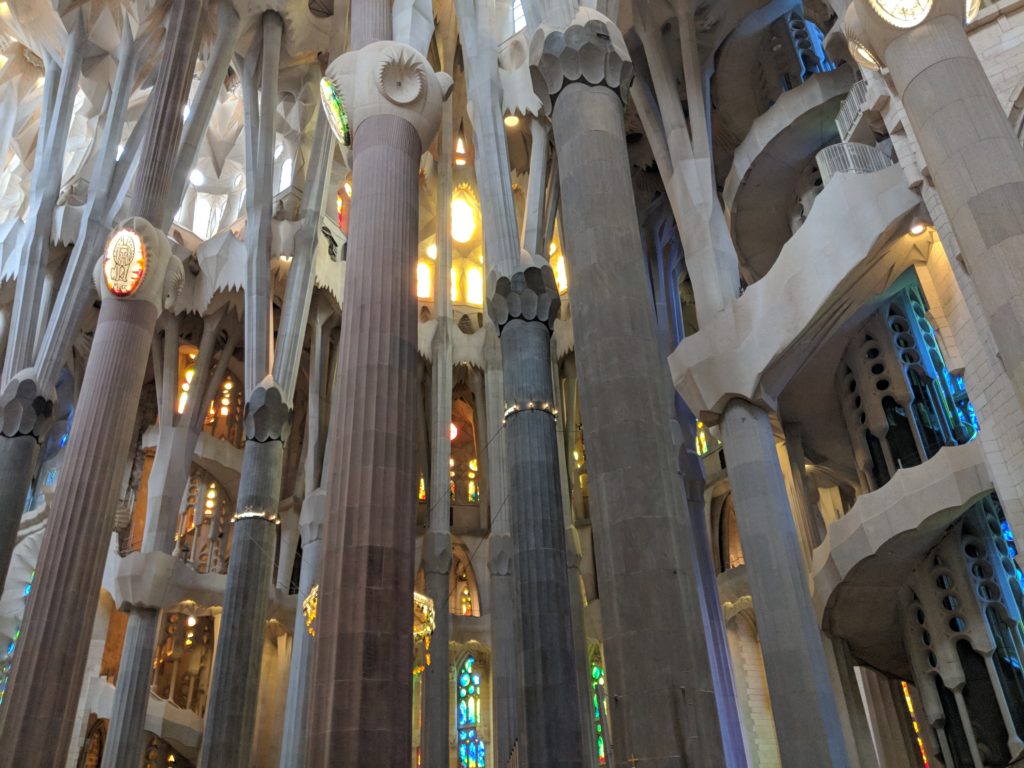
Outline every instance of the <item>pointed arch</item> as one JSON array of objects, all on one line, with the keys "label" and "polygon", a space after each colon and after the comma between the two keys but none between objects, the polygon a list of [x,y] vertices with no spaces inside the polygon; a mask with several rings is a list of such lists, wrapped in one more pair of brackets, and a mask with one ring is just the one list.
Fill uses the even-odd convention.
[{"label": "pointed arch", "polygon": [[452,566],[449,578],[449,609],[452,614],[470,617],[477,617],[481,616],[479,593],[475,573],[470,556],[464,545],[460,543],[453,543],[452,560]]}]

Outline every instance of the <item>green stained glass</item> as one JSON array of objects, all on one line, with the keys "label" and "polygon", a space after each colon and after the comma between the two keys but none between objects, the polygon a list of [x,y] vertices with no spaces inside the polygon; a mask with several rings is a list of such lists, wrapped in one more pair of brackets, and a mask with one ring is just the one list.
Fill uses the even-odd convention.
[{"label": "green stained glass", "polygon": [[329,119],[331,128],[338,141],[345,146],[351,146],[351,135],[349,121],[340,95],[332,82],[326,77],[321,79],[320,90],[322,102]]}]

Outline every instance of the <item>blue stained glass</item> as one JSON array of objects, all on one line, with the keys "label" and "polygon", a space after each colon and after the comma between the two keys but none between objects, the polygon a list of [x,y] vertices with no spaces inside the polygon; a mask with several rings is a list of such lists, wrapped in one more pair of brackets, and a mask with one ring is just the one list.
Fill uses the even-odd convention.
[{"label": "blue stained glass", "polygon": [[479,737],[476,727],[480,720],[480,694],[481,676],[474,671],[475,659],[469,656],[459,670],[458,707],[459,768],[486,768],[484,741]]}]

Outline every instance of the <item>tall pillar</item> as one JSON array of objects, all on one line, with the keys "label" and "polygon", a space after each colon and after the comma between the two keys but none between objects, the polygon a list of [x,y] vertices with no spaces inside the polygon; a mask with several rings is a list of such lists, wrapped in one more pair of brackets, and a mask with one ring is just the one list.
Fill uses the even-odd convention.
[{"label": "tall pillar", "polygon": [[848,766],[846,749],[824,649],[812,606],[797,533],[787,496],[768,413],[745,400],[735,399],[726,404],[721,422],[722,438],[728,461],[728,472],[753,601],[782,762],[788,766]]},{"label": "tall pillar", "polygon": [[336,384],[338,423],[331,438],[335,465],[326,469],[328,501],[315,662],[309,766],[408,768],[411,750],[412,597],[414,574],[416,473],[414,451],[417,306],[412,282],[416,263],[420,156],[438,129],[442,99],[450,91],[451,78],[434,74],[425,58],[412,48],[395,42],[374,42],[371,6],[389,6],[376,0],[353,3],[352,45],[364,47],[338,57],[327,69],[327,79],[348,115],[352,134],[353,201]]},{"label": "tall pillar", "polygon": [[531,42],[531,66],[541,97],[551,112],[559,171],[564,244],[572,285],[576,351],[582,412],[587,428],[587,462],[610,690],[618,765],[658,766],[681,763],[718,768],[725,762],[704,629],[695,618],[702,615],[696,567],[688,549],[678,543],[677,519],[684,507],[671,436],[672,398],[666,361],[660,351],[633,199],[623,122],[623,100],[631,79],[631,66],[623,38],[613,23],[593,10],[581,8],[567,31],[542,26]]},{"label": "tall pillar", "polygon": [[488,320],[485,325],[484,356],[484,391],[487,419],[486,445],[488,456],[487,492],[489,496],[491,512],[488,563],[490,577],[492,654],[491,661],[492,701],[492,752],[499,767],[507,761],[519,732],[518,725],[519,701],[519,649],[517,625],[518,604],[513,576],[510,515],[505,508],[508,498],[506,470],[507,464],[503,418],[504,410],[502,362],[499,340],[492,324]]},{"label": "tall pillar", "polygon": [[559,478],[556,421],[550,359],[550,333],[561,303],[552,270],[546,264],[497,279],[488,309],[500,333],[504,366],[505,432],[510,491],[507,506],[511,522],[516,581],[518,588],[523,667],[524,722],[520,725],[527,765],[583,766],[579,698],[565,693],[577,691],[571,620],[565,534]]},{"label": "tall pillar", "polygon": [[318,578],[322,556],[323,527],[326,499],[326,494],[321,488],[304,499],[299,524],[302,541],[302,561],[298,596],[299,600],[295,619],[283,732],[279,768],[302,768],[306,765],[307,727],[309,719],[309,692],[311,685],[313,639],[308,632],[301,603],[310,593]]},{"label": "tall pillar", "polygon": [[221,624],[207,707],[200,762],[205,768],[247,768],[250,764],[269,592],[271,588],[284,447],[291,423],[291,410],[280,389],[268,378],[250,394],[245,411],[245,442]]},{"label": "tall pillar", "polygon": [[427,594],[434,602],[435,628],[430,639],[433,663],[423,673],[422,765],[426,768],[444,768],[448,767],[451,716],[448,653],[450,633],[449,580],[452,558],[450,527],[450,470],[451,444],[449,429],[452,412],[452,309],[450,292],[452,256],[451,217],[453,128],[451,100],[443,104],[438,153],[438,172],[436,210],[436,235],[437,255],[434,290],[437,327],[433,341],[430,396],[431,400],[429,426],[430,469],[428,530],[424,538],[422,550]]},{"label": "tall pillar", "polygon": [[855,57],[867,66],[887,67],[897,95],[901,99],[929,173],[949,220],[1002,362],[1020,401],[1024,404],[1024,236],[1024,151],[964,30],[965,4],[959,0],[935,0],[934,4],[916,3],[926,11],[917,18],[902,19],[900,29],[884,20],[866,0],[855,0],[848,7],[843,25]]},{"label": "tall pillar", "polygon": [[132,208],[138,217],[129,219],[110,240],[102,267],[97,267],[102,303],[77,409],[40,554],[0,730],[4,765],[58,765],[67,754],[88,651],[88,634],[80,630],[92,623],[124,465],[130,455],[134,418],[124,418],[137,410],[157,315],[176,300],[183,273],[181,263],[172,255],[166,237],[148,222],[161,220],[181,131],[181,115],[194,69],[194,48],[200,15],[191,1],[174,0],[168,21],[168,34],[157,71],[152,112],[135,181]]}]

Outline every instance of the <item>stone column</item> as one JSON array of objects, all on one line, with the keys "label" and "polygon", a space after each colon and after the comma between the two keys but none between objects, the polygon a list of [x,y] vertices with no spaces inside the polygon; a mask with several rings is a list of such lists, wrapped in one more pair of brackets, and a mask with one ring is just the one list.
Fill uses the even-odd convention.
[{"label": "stone column", "polygon": [[493,325],[487,319],[485,327],[484,352],[484,389],[487,430],[485,443],[488,456],[487,491],[489,495],[491,511],[488,564],[490,574],[492,659],[491,664],[492,696],[492,750],[495,765],[500,766],[506,762],[519,733],[518,720],[520,692],[519,651],[517,624],[518,604],[512,570],[512,547],[508,487],[506,472],[507,464],[503,417],[504,411],[502,361],[499,339]]},{"label": "stone column", "polygon": [[[134,292],[122,297],[110,291],[107,279],[99,278],[103,302],[61,474],[57,484],[12,675],[0,739],[11,765],[58,765],[67,753],[88,650],[89,635],[81,629],[92,625],[124,463],[128,460],[135,419],[124,417],[137,411],[155,319],[167,298],[174,300],[182,266],[171,254],[167,239],[141,217],[127,220],[125,227],[138,235],[139,249],[144,249],[149,264]],[[123,233],[115,233],[107,252],[124,246]]]},{"label": "stone column", "polygon": [[426,768],[446,768],[448,764],[451,719],[449,666],[447,662],[450,633],[449,580],[452,559],[450,528],[450,470],[451,442],[449,432],[452,408],[452,309],[450,293],[452,256],[451,219],[453,125],[451,100],[443,105],[438,152],[438,170],[436,212],[436,233],[437,255],[434,289],[437,326],[432,345],[430,436],[430,460],[428,533],[424,536],[422,550],[427,595],[434,601],[435,628],[430,640],[432,662],[423,673],[423,712],[421,746],[422,765]]},{"label": "stone column", "polygon": [[309,710],[309,692],[311,683],[313,643],[314,639],[307,630],[302,604],[317,581],[321,562],[326,494],[321,488],[304,499],[299,524],[303,546],[297,609],[295,619],[281,751],[280,768],[303,768],[306,764],[307,729]]},{"label": "stone column", "polygon": [[221,629],[210,685],[210,696],[206,713],[200,764],[212,768],[247,768],[250,764],[265,627],[268,610],[268,592],[271,588],[284,445],[291,422],[291,411],[280,389],[268,378],[250,394],[245,413],[245,445],[232,539],[231,555],[225,589]]},{"label": "stone column", "polygon": [[932,181],[948,217],[1001,359],[1020,401],[1024,405],[1024,151],[963,28],[965,4],[957,0],[937,0],[922,21],[908,29],[899,29],[885,22],[865,0],[857,0],[848,7],[843,26],[858,61],[867,62],[865,52],[874,57],[878,66],[887,66],[897,95],[902,101]]},{"label": "stone column", "polygon": [[497,279],[488,307],[501,336],[505,405],[505,432],[510,491],[507,509],[511,522],[522,643],[524,716],[521,748],[528,766],[583,766],[578,697],[565,694],[577,690],[572,633],[564,522],[558,472],[556,421],[550,362],[550,332],[561,304],[551,268],[546,264]]},{"label": "stone column", "polygon": [[623,101],[631,79],[631,63],[621,34],[608,18],[582,7],[566,31],[541,26],[531,42],[531,66],[539,94],[551,112],[560,180],[563,241],[571,277],[580,400],[587,429],[587,457],[591,507],[597,560],[617,762],[621,765],[655,766],[684,764],[720,768],[725,762],[704,628],[695,618],[702,615],[697,568],[689,551],[678,543],[677,519],[684,509],[671,435],[672,397],[666,361],[660,351],[632,193],[623,122]]},{"label": "stone column", "polygon": [[781,471],[772,428],[767,412],[744,400],[735,399],[726,404],[721,422],[722,438],[728,461],[728,470],[755,612],[781,757],[784,765],[848,766],[843,733],[829,675],[829,669],[811,602],[800,546]]},{"label": "stone column", "polygon": [[[416,263],[420,156],[438,129],[442,99],[451,88],[451,77],[435,74],[422,54],[400,43],[376,42],[339,57],[327,68],[327,78],[347,111],[354,141],[352,157],[354,195],[350,232],[336,388],[338,422],[331,439],[334,466],[326,467],[328,503],[316,649],[309,765],[342,768],[372,765],[408,768],[411,751],[412,596],[414,576],[416,473],[414,451],[417,306],[412,282]],[[365,0],[353,6],[353,44],[367,42],[366,24],[356,25],[356,9],[369,3]]]},{"label": "stone column", "polygon": [[10,383],[0,400],[0,474],[4,481],[0,486],[0,593],[3,587],[13,552],[33,473],[39,454],[41,441],[48,432],[51,422],[54,395],[44,396],[33,378],[18,376]]}]

